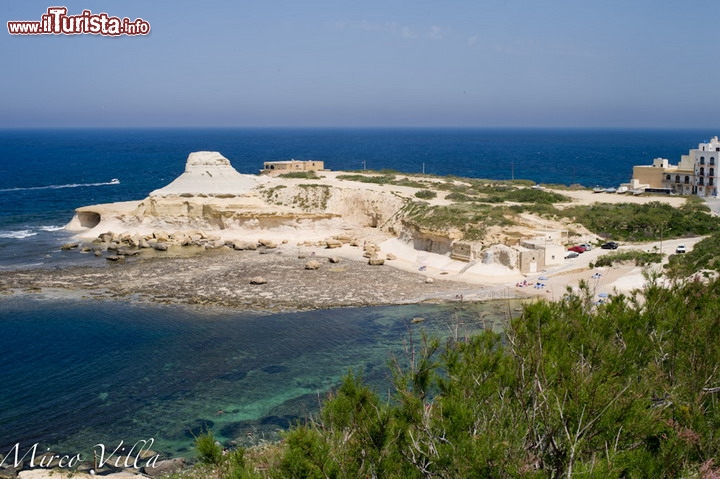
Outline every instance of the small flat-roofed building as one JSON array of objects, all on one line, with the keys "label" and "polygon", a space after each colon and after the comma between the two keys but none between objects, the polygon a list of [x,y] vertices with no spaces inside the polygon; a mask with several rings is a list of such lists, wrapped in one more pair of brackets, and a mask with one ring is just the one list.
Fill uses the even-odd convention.
[{"label": "small flat-roofed building", "polygon": [[539,253],[541,260],[536,259],[539,267],[553,266],[563,264],[564,261],[565,247],[559,244],[549,242],[543,238],[536,238],[529,240],[523,240],[520,242],[520,246],[528,250],[535,250]]},{"label": "small flat-roofed building", "polygon": [[633,167],[633,180],[637,180],[638,183],[644,185],[648,188],[657,189],[663,188],[666,174],[676,168],[676,166],[670,165],[669,160],[661,158],[654,158],[652,165],[641,165]]},{"label": "small flat-roofed building", "polygon": [[261,172],[262,174],[277,175],[294,172],[303,172],[324,170],[324,162],[314,160],[304,161],[291,159],[286,161],[272,161],[264,162],[264,166]]}]

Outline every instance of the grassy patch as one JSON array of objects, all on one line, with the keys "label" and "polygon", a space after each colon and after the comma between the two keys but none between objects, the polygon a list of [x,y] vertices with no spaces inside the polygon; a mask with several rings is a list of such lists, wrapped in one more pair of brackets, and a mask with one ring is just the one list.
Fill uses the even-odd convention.
[{"label": "grassy patch", "polygon": [[308,179],[318,179],[320,178],[315,171],[298,171],[294,172],[290,172],[278,175],[281,178]]},{"label": "grassy patch", "polygon": [[572,206],[563,210],[562,215],[572,219],[599,235],[625,241],[653,241],[664,239],[706,235],[720,231],[720,218],[711,215],[704,203],[690,202],[679,208],[657,201],[645,204],[634,204],[630,203],[612,204],[597,203],[589,206]]},{"label": "grassy patch", "polygon": [[437,193],[434,191],[426,189],[422,189],[422,190],[416,192],[415,195],[417,198],[424,199],[431,199],[436,197]]},{"label": "grassy patch", "polygon": [[630,250],[621,252],[607,254],[599,257],[594,264],[595,267],[609,267],[616,263],[631,262],[638,266],[645,266],[654,263],[661,263],[664,254],[657,252],[647,252],[639,250]]}]

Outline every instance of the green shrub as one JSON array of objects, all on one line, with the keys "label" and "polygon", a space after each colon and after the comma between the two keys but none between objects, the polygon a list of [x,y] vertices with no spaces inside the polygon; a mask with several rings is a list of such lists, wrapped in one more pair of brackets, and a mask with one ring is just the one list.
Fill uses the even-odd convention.
[{"label": "green shrub", "polygon": [[720,232],[720,218],[711,215],[702,204],[691,202],[677,208],[662,202],[655,201],[645,204],[632,204],[628,203],[612,204],[597,203],[590,206],[573,206],[562,210],[562,215],[571,219],[599,235],[625,241],[648,241],[691,236],[707,235],[716,232]]},{"label": "green shrub", "polygon": [[415,195],[417,198],[424,199],[431,199],[436,197],[437,193],[436,192],[431,190],[424,189],[416,192]]},{"label": "green shrub", "polygon": [[219,465],[222,460],[223,454],[222,456],[223,451],[222,447],[216,440],[211,431],[205,431],[195,438],[195,446],[197,450],[198,459],[201,463],[215,465]]},{"label": "green shrub", "polygon": [[280,178],[286,178],[309,179],[318,179],[320,178],[315,171],[299,171],[284,173],[279,175]]},{"label": "green shrub", "polygon": [[663,256],[663,254],[659,252],[647,252],[639,250],[631,250],[621,252],[605,254],[597,259],[594,265],[596,267],[611,266],[615,263],[626,262],[633,262],[638,266],[645,266],[654,263],[661,263]]}]

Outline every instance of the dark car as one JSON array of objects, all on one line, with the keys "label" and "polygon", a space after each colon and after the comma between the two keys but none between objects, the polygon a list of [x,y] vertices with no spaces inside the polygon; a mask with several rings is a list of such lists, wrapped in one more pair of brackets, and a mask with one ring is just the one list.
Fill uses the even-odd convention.
[{"label": "dark car", "polygon": [[600,246],[603,249],[613,249],[613,250],[618,248],[618,244],[615,242],[608,242]]},{"label": "dark car", "polygon": [[582,253],[586,251],[586,249],[584,246],[580,245],[574,245],[576,246],[569,247],[568,250],[569,251],[577,252],[578,253]]},{"label": "dark car", "polygon": [[580,254],[575,251],[570,251],[565,255],[565,259],[577,258],[579,255]]}]

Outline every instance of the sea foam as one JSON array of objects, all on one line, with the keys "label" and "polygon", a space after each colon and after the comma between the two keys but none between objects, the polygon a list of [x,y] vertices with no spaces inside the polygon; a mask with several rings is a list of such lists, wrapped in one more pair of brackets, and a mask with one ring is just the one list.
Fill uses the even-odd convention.
[{"label": "sea foam", "polygon": [[0,231],[0,238],[7,239],[22,239],[37,235],[37,232],[30,230],[21,230],[17,231]]}]

